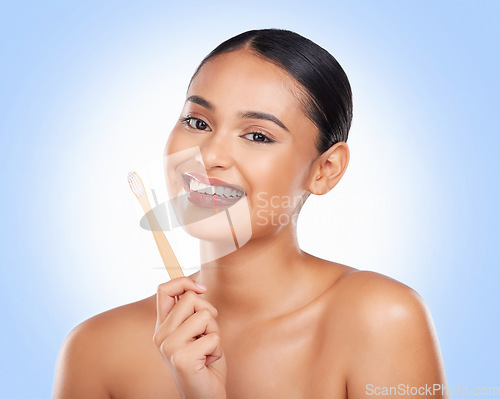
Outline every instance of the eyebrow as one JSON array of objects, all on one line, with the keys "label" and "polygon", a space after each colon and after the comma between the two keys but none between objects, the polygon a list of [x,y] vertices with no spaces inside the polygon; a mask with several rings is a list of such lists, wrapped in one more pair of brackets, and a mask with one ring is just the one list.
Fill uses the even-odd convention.
[{"label": "eyebrow", "polygon": [[273,115],[268,113],[251,111],[246,111],[248,112],[243,112],[238,115],[242,118],[257,119],[258,119],[271,121],[286,131],[289,132],[289,130],[277,117]]},{"label": "eyebrow", "polygon": [[215,108],[210,102],[206,100],[201,97],[194,95],[192,95],[185,100],[191,102],[192,102],[204,107],[211,111]]},{"label": "eyebrow", "polygon": [[[239,115],[240,118],[256,119],[271,121],[286,131],[290,132],[283,122],[279,120],[276,116],[268,113],[253,111],[248,111],[244,112],[240,112]],[[200,96],[192,95],[185,100],[199,105],[211,111],[215,111],[215,107],[208,101]]]}]

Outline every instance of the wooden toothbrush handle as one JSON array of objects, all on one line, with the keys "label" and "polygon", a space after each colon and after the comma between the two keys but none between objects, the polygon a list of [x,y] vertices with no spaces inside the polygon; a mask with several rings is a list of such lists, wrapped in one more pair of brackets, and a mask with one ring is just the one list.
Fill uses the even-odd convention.
[{"label": "wooden toothbrush handle", "polygon": [[177,259],[165,235],[161,230],[157,231],[153,230],[152,232],[164,264],[171,279],[184,276],[183,272]]},{"label": "wooden toothbrush handle", "polygon": [[165,267],[171,279],[184,276],[183,272],[177,259],[165,235],[156,219],[146,195],[138,199],[146,215],[156,243]]}]

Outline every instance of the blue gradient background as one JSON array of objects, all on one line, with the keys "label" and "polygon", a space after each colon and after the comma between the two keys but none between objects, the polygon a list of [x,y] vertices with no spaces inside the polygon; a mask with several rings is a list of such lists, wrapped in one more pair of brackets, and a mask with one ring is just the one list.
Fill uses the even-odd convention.
[{"label": "blue gradient background", "polygon": [[[102,311],[152,295],[159,283],[167,279],[150,232],[139,228],[140,210],[125,181],[128,170],[155,168],[153,160],[160,159],[169,132],[180,113],[188,80],[201,58],[224,39],[250,28],[278,27],[295,30],[329,50],[346,70],[353,86],[355,113],[350,137],[351,163],[340,185],[323,197],[310,196],[299,220],[299,238],[303,249],[320,257],[388,275],[416,289],[425,298],[435,321],[450,386],[499,386],[499,210],[499,72],[499,1],[384,1],[324,2],[308,1],[234,3],[193,1],[186,5],[158,1],[0,2],[0,169],[2,174],[0,258],[1,344],[0,398],[43,398],[51,395],[56,357],[66,335],[76,324]],[[169,233],[183,265],[191,262],[181,231]]]}]

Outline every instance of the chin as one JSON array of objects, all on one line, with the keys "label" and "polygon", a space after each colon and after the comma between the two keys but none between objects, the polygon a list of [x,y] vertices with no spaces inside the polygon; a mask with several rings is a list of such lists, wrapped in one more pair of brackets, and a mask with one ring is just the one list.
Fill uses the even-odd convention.
[{"label": "chin", "polygon": [[182,227],[186,233],[195,238],[205,241],[224,244],[234,243],[232,232],[230,226],[227,222],[226,214],[222,213],[196,222],[182,225]]},{"label": "chin", "polygon": [[217,213],[212,212],[204,212],[198,208],[195,213],[193,207],[177,207],[176,214],[187,234],[206,242],[221,246],[234,248],[233,251],[242,246],[249,241],[252,235],[252,222],[247,199],[244,198],[236,204]]}]

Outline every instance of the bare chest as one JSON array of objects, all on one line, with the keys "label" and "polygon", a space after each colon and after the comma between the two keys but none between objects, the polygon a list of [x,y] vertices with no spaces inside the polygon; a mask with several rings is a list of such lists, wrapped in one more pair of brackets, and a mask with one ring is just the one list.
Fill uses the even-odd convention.
[{"label": "bare chest", "polygon": [[227,369],[227,397],[233,399],[286,397],[291,399],[314,398],[345,398],[345,384],[342,378],[342,358],[331,357],[331,346],[323,341],[327,336],[318,324],[296,317],[291,319],[246,330],[243,332],[224,335]]},{"label": "bare chest", "polygon": [[[221,329],[221,344],[224,351],[227,368],[226,388],[229,399],[272,398],[284,397],[291,399],[316,398],[346,398],[345,383],[342,379],[343,373],[341,356],[336,356],[335,347],[331,345],[331,335],[324,331],[321,325],[307,318],[296,317],[278,322],[241,329]],[[113,399],[125,399],[144,398],[153,399],[180,398],[177,389],[168,369],[149,336],[143,338],[151,342],[148,350],[133,354],[116,380]]]}]

